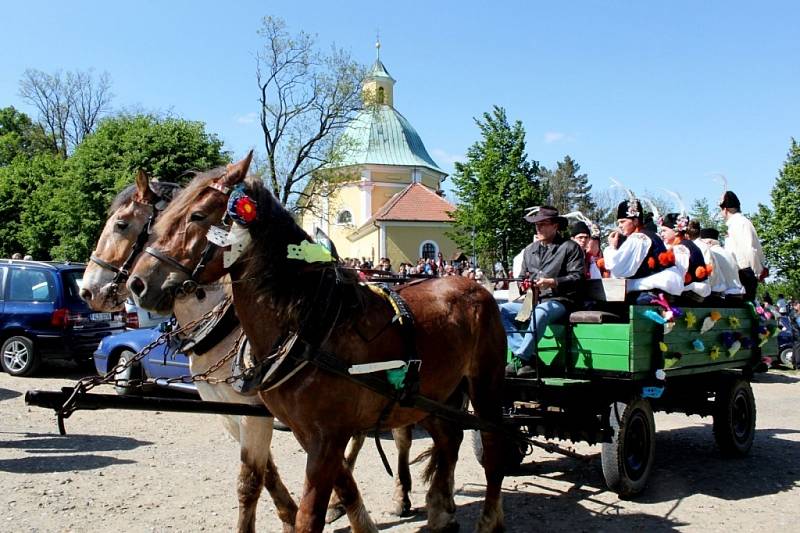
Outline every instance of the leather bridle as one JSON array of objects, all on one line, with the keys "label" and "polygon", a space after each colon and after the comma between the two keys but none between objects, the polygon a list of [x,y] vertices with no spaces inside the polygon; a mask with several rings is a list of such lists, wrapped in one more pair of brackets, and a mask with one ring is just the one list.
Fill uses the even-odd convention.
[{"label": "leather bridle", "polygon": [[[207,239],[206,245],[202,252],[198,263],[193,269],[184,265],[175,258],[154,247],[149,246],[144,249],[144,252],[159,260],[175,269],[188,275],[188,279],[184,281],[178,289],[186,294],[191,294],[198,290],[200,284],[196,278],[204,271],[216,250],[220,246]],[[226,176],[224,175],[208,185],[208,187],[222,194],[226,197],[230,196],[231,189],[218,182]]]},{"label": "leather bridle", "polygon": [[[138,235],[136,240],[128,256],[121,266],[118,267],[106,261],[101,259],[94,254],[90,255],[90,261],[105,269],[115,273],[115,276],[110,285],[110,289],[113,295],[117,293],[119,285],[126,283],[130,275],[130,270],[139,255],[143,250],[149,238],[153,225],[158,214],[172,198],[173,192],[169,191],[166,192],[162,191],[162,194],[156,194],[155,200],[141,204],[151,206],[151,213],[146,223]],[[159,186],[166,186],[175,188],[179,185],[168,182],[157,182]]]}]

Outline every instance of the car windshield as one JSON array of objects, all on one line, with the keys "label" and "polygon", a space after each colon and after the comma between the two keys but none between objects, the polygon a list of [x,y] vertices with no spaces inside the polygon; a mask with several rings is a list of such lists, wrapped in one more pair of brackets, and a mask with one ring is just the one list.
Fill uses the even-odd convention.
[{"label": "car windshield", "polygon": [[80,290],[82,286],[84,271],[82,270],[70,270],[63,273],[64,284],[66,288],[66,292],[70,300],[77,301],[81,300],[80,295]]}]

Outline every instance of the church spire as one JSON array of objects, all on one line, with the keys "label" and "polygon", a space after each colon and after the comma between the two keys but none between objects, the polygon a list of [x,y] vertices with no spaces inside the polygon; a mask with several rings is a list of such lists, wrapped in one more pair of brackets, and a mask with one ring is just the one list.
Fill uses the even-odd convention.
[{"label": "church spire", "polygon": [[380,59],[380,53],[381,45],[379,32],[376,37],[376,60],[365,80],[362,89],[362,95],[365,103],[373,103],[379,105],[387,105],[393,108],[393,88],[395,81],[388,72]]}]

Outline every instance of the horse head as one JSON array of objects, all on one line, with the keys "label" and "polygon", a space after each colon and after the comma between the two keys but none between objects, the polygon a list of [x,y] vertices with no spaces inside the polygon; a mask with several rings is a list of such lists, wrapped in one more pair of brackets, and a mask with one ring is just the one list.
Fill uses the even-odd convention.
[{"label": "horse head", "polygon": [[113,201],[108,211],[108,217],[84,274],[80,296],[96,311],[110,311],[120,309],[128,294],[126,284],[130,269],[142,250],[149,236],[149,230],[156,216],[169,202],[178,186],[168,182],[151,181],[145,171],[139,170],[135,183],[122,190]]},{"label": "horse head", "polygon": [[225,219],[229,197],[233,188],[245,180],[252,157],[251,151],[242,161],[197,175],[180,195],[163,212],[153,228],[152,238],[132,271],[127,285],[139,306],[161,312],[170,312],[173,308],[176,296],[193,292],[198,286],[215,282],[226,273],[223,263],[223,250],[224,244],[214,239],[209,240],[209,232],[217,230],[220,235],[228,232],[221,227]]}]

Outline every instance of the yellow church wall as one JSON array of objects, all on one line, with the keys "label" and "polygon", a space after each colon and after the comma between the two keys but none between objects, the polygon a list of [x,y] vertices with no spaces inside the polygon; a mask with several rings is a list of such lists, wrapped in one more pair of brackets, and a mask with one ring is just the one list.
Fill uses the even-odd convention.
[{"label": "yellow church wall", "polygon": [[357,258],[360,260],[366,258],[376,263],[379,259],[379,232],[376,227],[375,230],[366,235],[360,239],[354,242],[344,239],[341,248],[338,240],[336,243],[337,249],[341,258]]},{"label": "yellow church wall", "polygon": [[391,223],[387,223],[386,236],[386,250],[394,268],[398,267],[401,262],[416,263],[420,256],[420,248],[423,241],[434,241],[446,260],[450,260],[458,249],[454,242],[444,234],[451,228],[438,225],[433,226],[422,223],[415,225],[392,226]]}]

